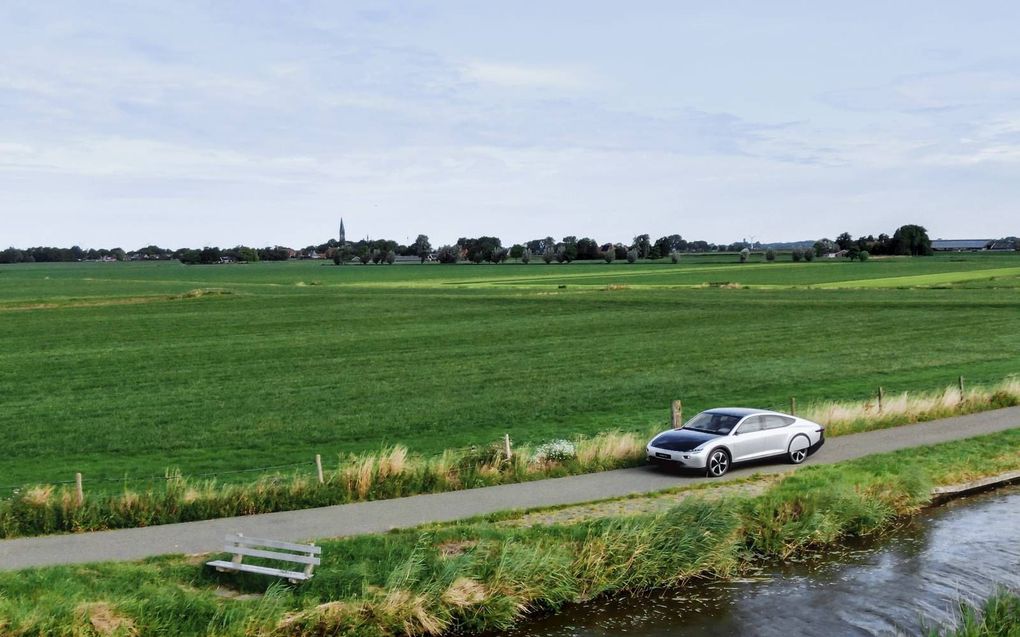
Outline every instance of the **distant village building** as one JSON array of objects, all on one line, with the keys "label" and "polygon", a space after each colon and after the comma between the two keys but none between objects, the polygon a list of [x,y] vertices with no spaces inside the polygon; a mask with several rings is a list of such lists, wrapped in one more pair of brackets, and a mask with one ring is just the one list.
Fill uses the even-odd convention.
[{"label": "distant village building", "polygon": [[959,252],[966,251],[979,251],[991,249],[994,240],[988,239],[952,240],[937,239],[931,241],[931,247],[933,251],[955,251]]}]

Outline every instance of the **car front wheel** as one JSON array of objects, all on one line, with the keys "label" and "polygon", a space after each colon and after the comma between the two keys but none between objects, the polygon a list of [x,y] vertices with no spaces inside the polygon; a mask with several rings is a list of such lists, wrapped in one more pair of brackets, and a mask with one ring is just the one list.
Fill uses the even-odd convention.
[{"label": "car front wheel", "polygon": [[724,451],[720,449],[712,452],[707,461],[706,474],[710,477],[719,477],[725,474],[728,470],[730,466],[730,460],[728,454]]}]

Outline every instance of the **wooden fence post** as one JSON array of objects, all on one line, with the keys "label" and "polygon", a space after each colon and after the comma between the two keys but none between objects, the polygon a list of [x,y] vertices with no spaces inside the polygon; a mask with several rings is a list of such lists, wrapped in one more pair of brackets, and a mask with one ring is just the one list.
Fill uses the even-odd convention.
[{"label": "wooden fence post", "polygon": [[512,457],[511,441],[508,433],[504,435],[504,450],[506,455],[507,461],[510,461]]},{"label": "wooden fence post", "polygon": [[884,390],[882,386],[879,386],[877,395],[878,399],[878,409],[881,414],[883,408]]},{"label": "wooden fence post", "polygon": [[82,506],[84,502],[83,481],[82,475],[79,471],[75,474],[76,494],[76,502],[78,507]]},{"label": "wooden fence post", "polygon": [[315,461],[317,473],[317,476],[319,484],[324,484],[324,479],[321,455],[316,453],[315,457]]},{"label": "wooden fence post", "polygon": [[671,425],[673,429],[679,429],[682,425],[682,400],[674,400],[671,404]]},{"label": "wooden fence post", "polygon": [[791,396],[790,401],[790,411],[791,415],[796,416],[797,411],[797,407],[796,398]]},{"label": "wooden fence post", "polygon": [[962,397],[963,394],[965,389],[964,384],[964,378],[961,374],[958,379],[959,389]]}]

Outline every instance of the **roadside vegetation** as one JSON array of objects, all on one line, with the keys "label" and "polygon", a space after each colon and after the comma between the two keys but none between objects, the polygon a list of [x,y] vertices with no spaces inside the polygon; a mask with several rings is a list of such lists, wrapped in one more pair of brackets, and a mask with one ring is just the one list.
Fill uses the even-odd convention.
[{"label": "roadside vegetation", "polygon": [[[79,503],[74,486],[37,485],[25,488],[0,503],[0,537],[5,537],[137,527],[298,509],[520,482],[635,466],[645,463],[645,445],[658,428],[643,433],[609,432],[586,438],[553,441],[536,446],[524,445],[507,455],[504,445],[494,444],[479,448],[448,450],[435,458],[410,455],[406,447],[396,446],[377,453],[353,454],[339,458],[339,467],[324,472],[321,485],[310,471],[265,476],[251,483],[221,483],[214,480],[189,479],[178,471],[167,473],[164,484],[144,490],[91,495]],[[876,401],[809,404],[804,416],[826,425],[829,437],[1020,404],[1020,380],[1012,378],[989,388],[977,387],[961,392],[958,387],[946,387],[942,392],[885,396],[880,411]]]},{"label": "roadside vegetation", "polygon": [[0,574],[0,632],[6,635],[262,635],[434,635],[504,629],[531,615],[604,595],[677,586],[693,578],[736,576],[765,560],[787,559],[828,548],[848,538],[876,534],[928,503],[932,487],[1020,469],[1020,429],[982,437],[879,455],[836,465],[807,467],[786,477],[760,495],[713,500],[692,496],[664,513],[592,519],[564,525],[518,527],[505,524],[508,514],[449,524],[323,542],[323,563],[309,583],[294,588],[268,582],[267,578],[218,574],[203,567],[206,556],[153,558],[144,562],[52,567]]},{"label": "roadside vegetation", "polygon": [[[191,267],[169,262],[0,265],[0,422],[4,453],[0,455],[0,499],[28,485],[69,481],[80,471],[90,497],[163,486],[168,465],[194,480],[245,483],[299,463],[309,474],[317,453],[332,467],[338,457],[405,445],[411,457],[440,457],[446,449],[488,445],[509,433],[517,447],[614,431],[642,434],[667,423],[670,400],[683,399],[685,415],[724,403],[786,410],[791,396],[803,407],[825,400],[866,400],[882,385],[889,395],[941,388],[963,374],[968,385],[991,384],[1015,373],[1020,296],[1002,291],[1020,289],[1020,261],[1012,254],[792,262],[782,255],[770,264],[754,253],[744,265],[732,255],[686,256],[677,264],[582,263],[481,266],[340,267],[305,261]],[[938,276],[931,284],[915,282],[904,288],[855,289],[863,282]],[[848,289],[817,289],[829,283],[848,284]]]}]

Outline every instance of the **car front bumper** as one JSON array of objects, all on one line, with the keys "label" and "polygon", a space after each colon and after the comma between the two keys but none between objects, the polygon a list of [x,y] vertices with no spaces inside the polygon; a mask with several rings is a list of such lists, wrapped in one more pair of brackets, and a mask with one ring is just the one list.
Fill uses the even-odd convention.
[{"label": "car front bumper", "polygon": [[704,451],[699,452],[687,451],[673,451],[649,446],[645,448],[648,462],[654,465],[678,468],[681,467],[685,468],[704,469],[706,466],[708,453]]}]

